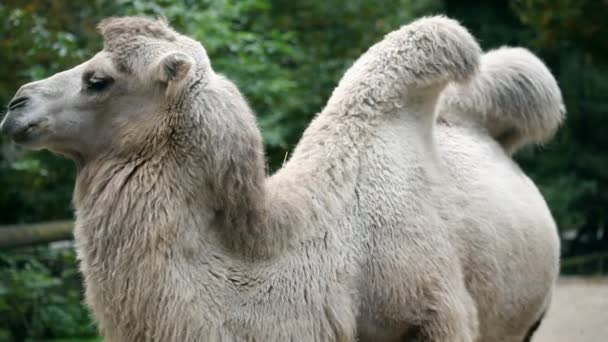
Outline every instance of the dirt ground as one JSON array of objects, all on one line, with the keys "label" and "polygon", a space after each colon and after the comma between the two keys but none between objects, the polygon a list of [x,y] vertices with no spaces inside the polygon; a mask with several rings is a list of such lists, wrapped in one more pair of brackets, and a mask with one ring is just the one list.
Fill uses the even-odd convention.
[{"label": "dirt ground", "polygon": [[558,281],[558,285],[549,311],[533,340],[535,342],[608,342],[608,278],[563,278]]}]

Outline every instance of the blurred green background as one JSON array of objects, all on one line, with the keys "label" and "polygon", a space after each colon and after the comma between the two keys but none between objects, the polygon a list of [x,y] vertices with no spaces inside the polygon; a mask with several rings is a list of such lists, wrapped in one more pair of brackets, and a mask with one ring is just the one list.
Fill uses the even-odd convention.
[{"label": "blurred green background", "polygon": [[[597,0],[444,1],[437,0],[351,1],[326,0],[292,1],[264,0],[147,1],[75,0],[17,1],[5,0],[0,4],[0,103],[7,103],[21,84],[48,76],[86,60],[101,48],[102,41],[95,28],[97,21],[108,16],[142,14],[165,17],[180,31],[200,40],[206,48],[216,70],[227,75],[237,83],[255,110],[264,135],[270,170],[275,169],[294,146],[313,115],[320,110],[342,74],[363,51],[386,33],[422,15],[444,13],[461,21],[479,40],[484,50],[506,45],[524,46],[538,54],[548,65],[560,83],[568,111],[566,123],[551,143],[541,147],[531,147],[517,154],[517,160],[538,185],[546,198],[558,223],[563,242],[564,272],[603,272],[601,256],[608,252],[608,118],[608,2]],[[47,340],[95,340],[95,328],[82,304],[82,288],[73,249],[54,245],[0,250],[0,341]],[[0,137],[0,225],[72,218],[70,200],[76,170],[71,162],[44,152],[24,152],[5,139]],[[591,268],[575,266],[587,260],[593,261]]]}]

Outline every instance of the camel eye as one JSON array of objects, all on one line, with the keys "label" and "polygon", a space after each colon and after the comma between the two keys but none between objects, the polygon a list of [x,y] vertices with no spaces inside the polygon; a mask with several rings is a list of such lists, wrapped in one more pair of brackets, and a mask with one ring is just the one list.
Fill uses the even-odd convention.
[{"label": "camel eye", "polygon": [[114,79],[110,77],[102,77],[92,74],[85,78],[85,84],[86,90],[95,92],[99,92],[104,90],[108,88],[108,87],[114,83]]}]

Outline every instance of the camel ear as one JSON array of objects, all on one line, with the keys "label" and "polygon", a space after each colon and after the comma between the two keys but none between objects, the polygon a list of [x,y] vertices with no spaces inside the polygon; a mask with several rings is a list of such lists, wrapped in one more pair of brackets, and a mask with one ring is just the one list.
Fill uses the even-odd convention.
[{"label": "camel ear", "polygon": [[181,52],[171,52],[161,57],[157,65],[155,74],[158,81],[168,84],[171,83],[178,83],[186,78],[192,68],[193,68],[194,62],[193,58],[186,54]]}]

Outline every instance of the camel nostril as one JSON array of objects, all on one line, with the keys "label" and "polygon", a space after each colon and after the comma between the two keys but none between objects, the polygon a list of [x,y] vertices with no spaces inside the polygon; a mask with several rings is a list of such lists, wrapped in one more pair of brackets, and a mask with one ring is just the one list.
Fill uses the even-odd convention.
[{"label": "camel nostril", "polygon": [[9,104],[8,107],[9,110],[14,110],[25,105],[28,101],[29,99],[30,98],[26,96],[22,96],[12,100]]}]

